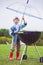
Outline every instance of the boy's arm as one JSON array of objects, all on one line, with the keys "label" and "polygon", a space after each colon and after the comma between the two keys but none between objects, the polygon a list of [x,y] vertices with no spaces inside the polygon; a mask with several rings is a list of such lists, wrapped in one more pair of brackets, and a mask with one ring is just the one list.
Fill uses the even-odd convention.
[{"label": "boy's arm", "polygon": [[25,22],[24,15],[22,19],[24,22],[24,24],[21,24],[21,28],[23,28],[28,24]]},{"label": "boy's arm", "polygon": [[21,28],[24,28],[27,24],[28,23],[23,23],[25,24],[21,25]]},{"label": "boy's arm", "polygon": [[13,36],[14,36],[14,31],[12,26],[9,31],[10,35]]},{"label": "boy's arm", "polygon": [[10,35],[13,36],[19,32],[13,27],[11,27],[10,30]]}]

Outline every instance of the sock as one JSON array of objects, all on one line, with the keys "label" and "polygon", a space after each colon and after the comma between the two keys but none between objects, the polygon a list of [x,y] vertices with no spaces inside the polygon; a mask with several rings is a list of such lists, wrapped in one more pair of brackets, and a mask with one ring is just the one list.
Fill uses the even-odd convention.
[{"label": "sock", "polygon": [[14,57],[13,56],[13,52],[10,52],[10,58]]}]

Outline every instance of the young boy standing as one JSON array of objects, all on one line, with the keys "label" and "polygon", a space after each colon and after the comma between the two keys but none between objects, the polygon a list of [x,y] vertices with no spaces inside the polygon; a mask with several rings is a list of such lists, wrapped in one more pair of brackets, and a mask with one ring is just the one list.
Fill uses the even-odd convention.
[{"label": "young boy standing", "polygon": [[24,16],[22,19],[24,22],[24,24],[20,24],[19,26],[18,22],[19,24],[19,18],[17,17],[13,19],[14,25],[15,26],[12,26],[10,30],[10,34],[12,37],[12,41],[10,54],[10,58],[8,59],[13,60],[13,53],[15,49],[15,45],[17,48],[16,55],[16,59],[19,60],[20,58],[20,40],[18,36],[18,32],[21,32],[19,31],[27,25],[27,23],[25,21]]}]

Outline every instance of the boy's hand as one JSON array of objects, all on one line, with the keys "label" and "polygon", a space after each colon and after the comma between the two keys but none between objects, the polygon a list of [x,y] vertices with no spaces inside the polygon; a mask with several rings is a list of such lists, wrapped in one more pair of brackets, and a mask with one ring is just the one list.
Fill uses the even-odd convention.
[{"label": "boy's hand", "polygon": [[25,24],[25,20],[23,15],[22,19],[24,22]]},{"label": "boy's hand", "polygon": [[22,20],[25,20],[23,15]]},{"label": "boy's hand", "polygon": [[18,34],[18,31],[15,31],[14,34]]}]

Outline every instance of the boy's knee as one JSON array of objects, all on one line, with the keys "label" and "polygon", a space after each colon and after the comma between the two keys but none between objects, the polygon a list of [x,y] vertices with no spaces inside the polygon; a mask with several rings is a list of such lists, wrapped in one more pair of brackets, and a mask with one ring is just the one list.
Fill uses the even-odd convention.
[{"label": "boy's knee", "polygon": [[20,46],[20,42],[17,42],[17,45]]},{"label": "boy's knee", "polygon": [[11,50],[13,53],[15,49],[11,49]]},{"label": "boy's knee", "polygon": [[17,49],[17,52],[21,51],[19,50],[21,49]]}]

